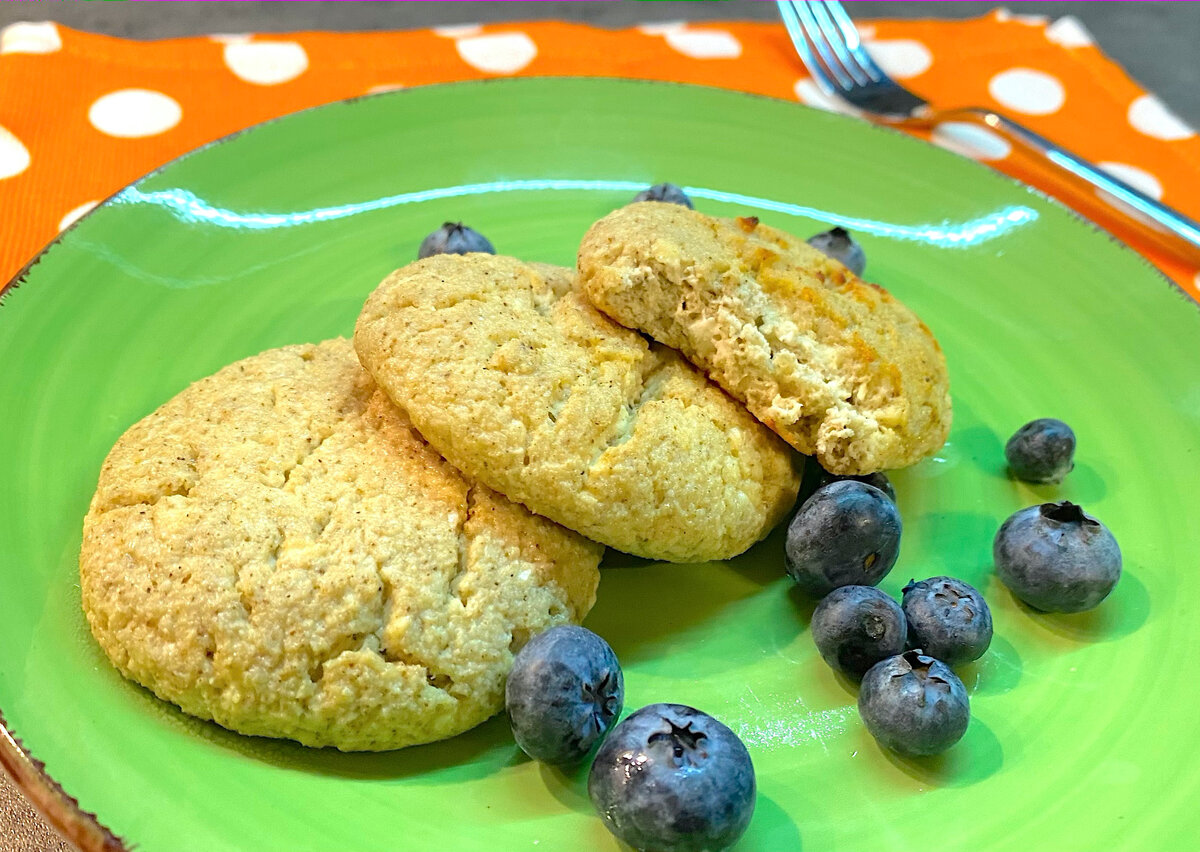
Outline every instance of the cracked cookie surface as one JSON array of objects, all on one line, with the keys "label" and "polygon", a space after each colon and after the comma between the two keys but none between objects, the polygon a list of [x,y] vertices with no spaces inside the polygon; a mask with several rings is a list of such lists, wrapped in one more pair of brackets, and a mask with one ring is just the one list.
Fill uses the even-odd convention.
[{"label": "cracked cookie surface", "polygon": [[83,607],[95,638],[121,672],[187,712],[240,732],[350,750],[384,750],[441,739],[465,731],[502,709],[504,682],[514,654],[530,636],[554,624],[580,621],[594,602],[601,548],[460,474],[432,449],[363,371],[348,340],[275,349],[236,363],[188,388],[128,430],[108,454],[84,526],[80,571]]},{"label": "cracked cookie surface", "polygon": [[647,558],[684,562],[730,558],[762,538],[794,503],[799,483],[796,457],[789,447],[676,353],[614,323],[585,302],[574,289],[572,271],[493,255],[436,255],[393,272],[369,297],[356,325],[355,344],[362,363],[423,434],[455,466],[538,513],[612,547]]},{"label": "cracked cookie surface", "polygon": [[589,301],[614,319],[678,350],[799,451],[813,455],[834,474],[863,474],[910,465],[935,452],[946,440],[952,416],[945,359],[932,333],[912,311],[878,286],[863,281],[803,241],[751,218],[720,219],[673,204],[642,202],[623,207],[596,222],[583,239],[578,256],[580,288]]}]

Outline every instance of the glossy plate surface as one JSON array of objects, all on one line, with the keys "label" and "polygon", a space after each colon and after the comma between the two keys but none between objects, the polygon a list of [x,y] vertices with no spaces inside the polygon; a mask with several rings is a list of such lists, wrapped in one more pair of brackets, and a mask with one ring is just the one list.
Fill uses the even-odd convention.
[{"label": "glossy plate surface", "polygon": [[[1200,828],[1196,664],[1200,526],[1192,518],[1200,460],[1200,311],[1139,258],[1043,198],[973,163],[900,135],[783,102],[700,88],[610,80],[526,80],[437,86],[330,105],[253,129],[172,163],[90,214],[40,259],[0,308],[0,485],[0,589],[0,706],[11,730],[79,804],[140,851],[619,849],[589,808],[583,772],[562,775],[522,758],[501,716],[452,741],[390,754],[351,755],[236,735],[186,716],[117,675],[92,640],[80,608],[77,569],[80,527],[104,454],[125,428],[196,379],[265,348],[350,334],[363,299],[386,273],[413,258],[421,237],[445,220],[464,220],[489,236],[502,253],[569,265],[586,227],[651,181],[685,184],[704,212],[751,215],[804,236],[840,222],[863,236],[870,278],[889,288],[928,321],[948,354],[956,425],[939,456],[894,476],[905,525],[901,561],[881,586],[896,596],[907,579],[951,573],[983,589],[993,608],[997,637],[985,658],[962,671],[974,713],[966,738],[944,757],[915,762],[882,753],[858,721],[854,690],[821,663],[807,630],[812,608],[782,574],[782,530],[734,562],[693,566],[648,564],[610,553],[590,627],[609,639],[626,668],[628,711],[657,700],[692,704],[721,718],[747,741],[757,768],[760,794],[754,821],[738,850],[1153,849]],[[1126,574],[1111,598],[1090,615],[1046,616],[1020,606],[992,575],[991,539],[1004,518],[1018,508],[1058,496],[1076,501],[1111,526],[1125,553]],[[1031,487],[1007,479],[1002,444],[1025,420],[1060,416],[1078,431],[1077,468],[1060,488]]]}]

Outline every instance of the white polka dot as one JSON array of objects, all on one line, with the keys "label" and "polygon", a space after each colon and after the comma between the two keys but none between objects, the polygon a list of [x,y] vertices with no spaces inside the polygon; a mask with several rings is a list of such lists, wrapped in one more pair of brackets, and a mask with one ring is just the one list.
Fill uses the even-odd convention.
[{"label": "white polka dot", "polygon": [[155,135],[166,131],[178,124],[182,116],[182,109],[175,100],[160,92],[144,89],[131,88],[114,91],[99,98],[91,105],[88,115],[90,122],[100,131],[111,136],[122,138],[135,138]]},{"label": "white polka dot", "polygon": [[433,32],[440,37],[449,38],[458,38],[476,35],[482,33],[483,29],[481,25],[477,24],[463,24],[459,25],[453,25],[434,27]]},{"label": "white polka dot", "polygon": [[909,39],[874,41],[863,42],[868,52],[878,65],[890,76],[900,79],[915,77],[925,72],[932,65],[933,59],[931,52],[922,43]]},{"label": "white polka dot", "polygon": [[1163,189],[1159,180],[1153,175],[1143,169],[1128,164],[1117,162],[1099,162],[1098,167],[1146,195],[1157,200],[1163,196]]},{"label": "white polka dot", "polygon": [[401,90],[407,87],[404,84],[394,83],[392,84],[382,84],[370,87],[367,91],[368,94],[376,94]]},{"label": "white polka dot", "polygon": [[740,57],[742,50],[740,42],[731,34],[723,30],[707,29],[683,29],[670,31],[665,34],[666,43],[676,51],[692,58],[701,59],[730,59]]},{"label": "white polka dot", "polygon": [[794,85],[794,91],[797,98],[806,105],[822,110],[841,113],[861,118],[862,112],[841,99],[827,95],[809,78],[804,78],[797,81]]},{"label": "white polka dot", "polygon": [[1196,287],[1200,289],[1200,271],[1197,271],[1193,278],[1193,282]]},{"label": "white polka dot", "polygon": [[88,201],[74,208],[65,215],[64,215],[59,224],[59,231],[65,230],[73,224],[84,215],[96,207],[99,202],[95,201]]},{"label": "white polka dot", "polygon": [[996,101],[1013,110],[1032,115],[1045,115],[1054,113],[1062,107],[1066,96],[1063,86],[1056,78],[1045,72],[1026,68],[1015,68],[997,74],[989,81],[988,88],[991,95]]},{"label": "white polka dot", "polygon": [[29,151],[20,140],[4,127],[0,125],[0,179],[12,177],[21,173],[30,165],[31,159]]},{"label": "white polka dot", "polygon": [[872,25],[862,24],[855,24],[861,39],[871,39],[875,37],[876,31],[876,27]]},{"label": "white polka dot", "polygon": [[252,40],[253,35],[248,33],[239,33],[235,34],[213,34],[209,36],[210,40],[223,44],[231,44],[246,43]]},{"label": "white polka dot", "polygon": [[1044,25],[1048,19],[1046,16],[1040,15],[1017,14],[1004,7],[995,10],[995,16],[998,21],[1005,22],[1011,21],[1030,26]]},{"label": "white polka dot", "polygon": [[1079,20],[1069,15],[1058,19],[1049,25],[1045,31],[1046,38],[1050,41],[1066,47],[1085,47],[1094,43],[1091,35]]},{"label": "white polka dot", "polygon": [[652,23],[640,25],[636,28],[643,34],[654,36],[664,36],[671,32],[685,29],[686,23],[682,21],[674,21],[670,22]]},{"label": "white polka dot", "polygon": [[944,122],[937,125],[932,134],[932,141],[941,147],[971,158],[988,161],[1003,159],[1011,153],[1011,145],[1005,138],[987,127],[967,122]]},{"label": "white polka dot", "polygon": [[1103,190],[1097,190],[1096,195],[1115,208],[1122,211],[1127,217],[1142,224],[1147,227],[1161,232],[1165,231],[1164,226],[1147,215],[1121,199]]},{"label": "white polka dot", "polygon": [[227,44],[224,49],[224,61],[228,68],[238,77],[247,82],[258,85],[276,85],[295,79],[308,68],[308,57],[303,47],[295,42],[262,41]]},{"label": "white polka dot", "polygon": [[1154,95],[1146,94],[1134,100],[1128,110],[1127,117],[1133,128],[1146,135],[1159,139],[1171,141],[1185,139],[1195,135],[1195,131],[1174,114]]},{"label": "white polka dot", "polygon": [[[1156,200],[1160,200],[1163,194],[1163,189],[1159,180],[1153,175],[1143,169],[1125,163],[1113,162],[1099,162],[1098,167],[1146,195]],[[1097,190],[1097,195],[1109,203],[1124,211],[1132,218],[1154,229],[1163,230],[1163,226],[1121,199],[1103,190]]]},{"label": "white polka dot", "polygon": [[457,50],[462,59],[477,69],[488,73],[501,74],[509,74],[517,72],[529,64],[537,56],[537,46],[525,33],[510,32],[485,35],[460,39],[456,43]]},{"label": "white polka dot", "polygon": [[19,53],[31,53],[38,54],[56,52],[62,48],[61,38],[55,24],[50,22],[16,22],[0,30],[0,54]]}]

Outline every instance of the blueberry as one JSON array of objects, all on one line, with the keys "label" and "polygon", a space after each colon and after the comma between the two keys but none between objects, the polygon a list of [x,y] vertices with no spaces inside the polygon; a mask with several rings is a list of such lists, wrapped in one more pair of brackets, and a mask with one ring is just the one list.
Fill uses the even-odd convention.
[{"label": "blueberry", "polygon": [[1014,475],[1026,482],[1058,484],[1072,470],[1076,441],[1074,432],[1065,422],[1051,418],[1042,418],[1025,424],[1010,438],[1005,447],[1005,456]]},{"label": "blueberry", "polygon": [[993,552],[997,575],[1015,596],[1036,609],[1051,612],[1077,612],[1094,608],[1112,591],[1120,578],[1122,562],[1120,550],[1114,537],[1104,524],[1086,513],[1077,505],[1065,501],[1028,507],[1015,513],[1004,522],[994,539]]},{"label": "blueberry", "polygon": [[893,486],[886,474],[879,472],[863,475],[839,475],[831,474],[822,470],[822,476],[818,488],[837,481],[852,480],[865,483],[881,490],[894,502],[896,501],[896,494]]},{"label": "blueberry", "polygon": [[495,249],[492,243],[480,233],[460,223],[446,222],[443,226],[425,237],[418,250],[418,258],[423,259],[436,254],[465,254],[474,252],[495,254]]},{"label": "blueberry", "polygon": [[918,582],[912,581],[903,588],[903,610],[908,623],[908,647],[921,648],[925,653],[953,666],[979,659],[987,649],[994,633],[990,609],[980,592],[969,584],[951,577],[940,576]]},{"label": "blueberry", "polygon": [[646,706],[626,718],[611,733],[597,753],[588,778],[589,798],[610,831],[631,847],[659,852],[695,852],[724,849],[735,843],[749,825],[755,804],[756,782],[750,755],[740,739],[726,726],[710,716],[686,705],[660,703]]},{"label": "blueberry", "polygon": [[969,700],[962,682],[946,664],[916,649],[879,662],[868,671],[862,681],[858,702],[860,715],[869,732],[884,747],[906,755],[930,755],[944,751],[961,739],[969,723]]},{"label": "blueberry", "polygon": [[808,244],[817,249],[829,257],[842,263],[856,276],[861,276],[865,269],[866,260],[863,248],[844,228],[835,227],[828,231],[817,234],[807,240]]},{"label": "blueberry", "polygon": [[826,486],[815,492],[794,516],[788,526],[785,548],[787,572],[803,590],[815,596],[824,596],[837,587],[849,585],[876,585],[890,570],[898,557],[901,532],[901,520],[896,504],[877,488],[855,480],[843,480]]},{"label": "blueberry", "polygon": [[871,586],[849,585],[835,589],[823,598],[814,611],[811,622],[812,635],[822,657],[832,668],[858,680],[877,662],[902,652],[905,648],[906,628],[905,616],[900,606],[886,594]]},{"label": "blueberry", "polygon": [[569,765],[582,760],[618,717],[623,706],[624,690],[623,675],[613,650],[601,637],[583,627],[564,625],[551,628],[533,637],[516,655],[506,686],[506,707],[516,743],[532,758],[555,765]]},{"label": "blueberry", "polygon": [[692,209],[693,205],[692,201],[680,187],[672,183],[658,183],[638,193],[634,198],[633,202],[652,201],[657,201],[676,204]]}]

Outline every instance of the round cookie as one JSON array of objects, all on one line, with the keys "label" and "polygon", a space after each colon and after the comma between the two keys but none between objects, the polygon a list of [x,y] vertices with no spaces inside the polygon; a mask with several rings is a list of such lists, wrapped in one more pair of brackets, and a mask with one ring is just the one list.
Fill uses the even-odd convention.
[{"label": "round cookie", "polygon": [[275,349],[236,363],[191,386],[125,432],[107,456],[85,523],[80,565],[83,607],[98,643],[122,673],[187,712],[240,732],[350,750],[386,750],[448,737],[470,728],[502,709],[505,679],[515,653],[531,635],[555,624],[580,621],[594,602],[601,548],[462,476],[424,442],[363,371],[348,340]]},{"label": "round cookie", "polygon": [[435,448],[459,468],[538,513],[615,548],[647,558],[684,562],[730,558],[763,537],[794,503],[799,483],[795,453],[733,400],[672,351],[615,324],[586,303],[573,289],[572,271],[488,254],[437,255],[392,272],[368,299],[356,325],[355,342],[362,363]]},{"label": "round cookie", "polygon": [[861,281],[840,264],[800,240],[751,218],[720,219],[673,204],[646,201],[621,208],[595,223],[583,239],[578,256],[580,288],[590,302],[621,323],[677,349],[799,451],[814,455],[832,474],[859,475],[912,464],[940,449],[948,435],[952,415],[945,358],[931,332],[912,311],[878,286]]}]

